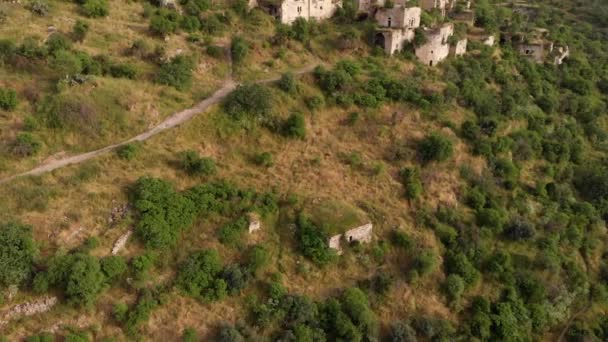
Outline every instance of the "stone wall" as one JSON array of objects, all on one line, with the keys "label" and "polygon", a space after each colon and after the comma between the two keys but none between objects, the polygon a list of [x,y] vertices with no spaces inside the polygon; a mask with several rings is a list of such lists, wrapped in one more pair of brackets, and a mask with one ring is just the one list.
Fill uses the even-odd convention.
[{"label": "stone wall", "polygon": [[333,16],[335,12],[342,4],[341,0],[284,0],[281,5],[279,16],[282,23],[289,24],[293,23],[298,18],[322,20],[327,19]]},{"label": "stone wall", "polygon": [[441,12],[442,16],[445,16],[448,3],[448,1],[446,0],[421,0],[420,2],[420,6],[425,10],[430,11],[434,9],[439,9]]},{"label": "stone wall", "polygon": [[523,43],[518,46],[518,50],[521,55],[525,57],[529,58],[535,62],[540,63],[544,62],[545,52],[544,45],[540,43],[528,44]]},{"label": "stone wall", "polygon": [[407,28],[413,29],[420,26],[421,8],[417,7],[412,7],[408,8],[404,7],[395,7],[393,8],[385,8],[379,9],[375,16],[375,18],[379,26],[384,27]]},{"label": "stone wall", "polygon": [[342,234],[335,235],[330,238],[328,242],[328,247],[337,250],[338,254],[341,254],[341,241],[343,237],[348,243],[356,241],[360,243],[368,243],[372,241],[373,226],[372,223],[367,223],[367,224],[351,229]]},{"label": "stone wall", "polygon": [[451,49],[451,54],[454,56],[461,56],[465,54],[467,50],[467,47],[468,41],[466,38],[458,41],[454,45]]}]

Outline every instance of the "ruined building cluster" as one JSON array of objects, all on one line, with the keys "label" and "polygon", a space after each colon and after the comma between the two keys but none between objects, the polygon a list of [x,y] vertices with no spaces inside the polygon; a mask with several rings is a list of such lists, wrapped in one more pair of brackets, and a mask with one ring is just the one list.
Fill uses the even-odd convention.
[{"label": "ruined building cluster", "polygon": [[[411,5],[408,0],[356,0],[357,11],[362,15],[373,17],[377,24],[374,44],[384,50],[386,54],[392,55],[402,50],[409,45],[413,47],[414,54],[421,63],[434,66],[451,56],[460,56],[466,53],[469,40],[476,41],[489,46],[495,45],[495,37],[474,26],[475,17],[469,0],[419,0],[417,5]],[[342,5],[342,0],[249,0],[249,7],[259,7],[285,24],[290,24],[299,18],[318,21],[331,18]],[[531,38],[516,34],[503,34],[500,39],[510,41],[521,55],[536,62],[549,62],[558,65],[571,54],[567,46],[559,46],[548,40],[544,35],[538,33]],[[422,27],[421,22],[423,11],[433,11],[443,17],[450,17],[450,22],[437,24],[433,27]],[[459,37],[455,32],[455,24],[466,24],[467,34]],[[525,13],[529,16],[530,9],[526,6]],[[421,34],[425,37],[415,37]]]}]

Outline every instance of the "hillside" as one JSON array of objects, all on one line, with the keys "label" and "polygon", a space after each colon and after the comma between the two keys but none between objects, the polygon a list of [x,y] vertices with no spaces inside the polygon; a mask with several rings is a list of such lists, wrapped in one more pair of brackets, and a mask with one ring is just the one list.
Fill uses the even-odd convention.
[{"label": "hillside", "polygon": [[[608,143],[608,5],[602,1],[445,1],[447,8],[426,9],[428,1],[386,1],[366,9],[359,2],[343,1],[331,18],[283,23],[288,7],[274,17],[278,3],[219,0],[146,1],[142,0],[34,0],[0,3],[0,335],[7,341],[597,341],[608,340]],[[349,230],[369,223],[374,227],[368,241]],[[339,234],[340,250],[330,248],[329,239]],[[397,49],[393,43],[397,36],[409,37]],[[450,48],[449,58],[439,58],[440,50]],[[449,39],[437,35],[451,30]]]}]

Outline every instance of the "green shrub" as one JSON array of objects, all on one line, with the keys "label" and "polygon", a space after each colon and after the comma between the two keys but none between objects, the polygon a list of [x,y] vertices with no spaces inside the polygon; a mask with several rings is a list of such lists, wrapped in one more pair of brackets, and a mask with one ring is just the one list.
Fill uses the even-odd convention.
[{"label": "green shrub", "polygon": [[247,229],[248,225],[248,220],[244,217],[238,218],[238,220],[230,222],[222,226],[219,231],[219,241],[223,244],[233,246],[237,246],[241,244],[242,237]]},{"label": "green shrub", "polygon": [[231,46],[231,54],[233,63],[238,64],[242,63],[249,51],[249,45],[243,38],[239,36],[232,37]]},{"label": "green shrub", "polygon": [[185,90],[190,88],[192,83],[192,71],[194,63],[192,58],[182,55],[178,55],[168,62],[161,65],[160,69],[156,77],[156,82],[166,85],[174,87],[179,90]]},{"label": "green shrub", "polygon": [[293,138],[300,139],[304,139],[306,136],[306,124],[304,115],[299,112],[295,112],[297,113],[292,113],[286,121],[283,127],[283,131],[286,136]]},{"label": "green shrub", "polygon": [[444,285],[445,291],[447,296],[450,301],[455,301],[459,300],[465,289],[465,284],[462,278],[458,275],[454,274],[450,274],[447,278]]},{"label": "green shrub", "polygon": [[206,53],[210,56],[217,59],[224,57],[224,50],[221,46],[213,45],[209,45],[206,49]]},{"label": "green shrub", "polygon": [[465,201],[467,205],[476,210],[480,210],[481,209],[485,206],[486,202],[486,197],[484,193],[478,188],[474,187],[467,190],[466,194]]},{"label": "green shrub", "polygon": [[448,159],[452,156],[453,152],[453,148],[452,143],[449,139],[440,135],[436,133],[432,133],[421,140],[418,145],[418,152],[421,158],[424,162],[428,162],[435,161],[440,162],[444,161]]},{"label": "green shrub", "polygon": [[424,276],[429,274],[433,272],[437,266],[438,262],[435,253],[429,250],[427,250],[418,254],[414,262],[413,269],[417,272],[419,276]]},{"label": "green shrub", "polygon": [[119,147],[116,151],[118,157],[124,160],[128,160],[129,161],[134,159],[139,153],[141,149],[141,145],[138,143],[130,143]]},{"label": "green shrub", "polygon": [[126,273],[128,267],[126,262],[124,258],[120,256],[108,256],[101,259],[100,262],[101,268],[105,276],[108,281],[112,282],[116,280],[121,276]]},{"label": "green shrub", "polygon": [[246,260],[247,267],[250,272],[255,275],[257,273],[261,270],[268,266],[270,259],[269,251],[262,245],[255,245],[247,251]]},{"label": "green shrub", "polygon": [[37,335],[30,336],[24,340],[26,341],[24,342],[53,342],[55,341],[55,337],[53,334],[44,332]]},{"label": "green shrub", "polygon": [[259,166],[262,166],[267,168],[272,166],[273,164],[273,157],[271,153],[269,152],[261,152],[263,153],[259,153],[254,156],[254,163]]},{"label": "green shrub", "polygon": [[126,320],[128,313],[129,309],[126,303],[117,303],[113,306],[112,313],[112,314],[115,320],[119,322],[123,322]]},{"label": "green shrub", "polygon": [[107,0],[85,0],[82,6],[83,13],[87,16],[92,18],[103,17],[107,16],[109,13],[109,5]]},{"label": "green shrub", "polygon": [[5,223],[0,225],[0,286],[19,285],[31,278],[34,265],[34,259],[37,253],[35,243],[32,237],[32,227],[16,223]]},{"label": "green shrub", "polygon": [[414,243],[412,240],[405,232],[396,230],[397,231],[394,231],[391,238],[391,242],[396,246],[405,250],[409,250],[413,247]]},{"label": "green shrub", "polygon": [[298,91],[298,87],[297,80],[293,73],[288,72],[283,74],[278,82],[278,85],[280,89],[289,94],[294,94]]},{"label": "green shrub", "polygon": [[420,179],[419,170],[418,168],[403,168],[399,171],[399,175],[401,182],[405,188],[405,194],[406,198],[410,200],[414,200],[418,198],[422,192],[423,188],[422,183]]},{"label": "green shrub", "polygon": [[140,280],[144,280],[148,273],[154,265],[155,261],[155,255],[148,252],[141,255],[134,257],[131,262],[132,267],[134,271],[135,277]]},{"label": "green shrub", "polygon": [[42,148],[42,143],[33,135],[29,133],[21,133],[17,135],[17,136],[11,147],[11,151],[14,155],[22,157],[32,156],[37,154]]},{"label": "green shrub", "polygon": [[27,8],[33,13],[39,16],[46,16],[48,15],[50,11],[50,7],[48,3],[46,1],[42,0],[33,0],[28,4]]},{"label": "green shrub", "polygon": [[133,201],[133,205],[138,214],[138,221],[135,228],[135,231],[139,238],[150,248],[167,248],[175,245],[180,232],[191,225],[195,216],[195,205],[190,199],[175,192],[170,184],[163,180],[151,178],[140,178],[135,184],[132,195]]},{"label": "green shrub", "polygon": [[209,301],[221,299],[226,295],[227,285],[225,281],[220,277],[222,269],[221,260],[217,252],[213,250],[202,250],[191,254],[183,265],[179,269],[176,281],[176,286],[189,295],[196,298]]},{"label": "green shrub", "polygon": [[444,266],[447,274],[455,274],[460,276],[464,281],[467,286],[471,286],[480,278],[479,272],[467,257],[465,254],[458,252],[459,253],[448,252],[445,257]]},{"label": "green shrub", "polygon": [[0,86],[0,109],[7,111],[10,111],[15,109],[18,103],[17,99],[17,95],[15,91],[13,89],[5,88],[1,88]]},{"label": "green shrub", "polygon": [[307,108],[311,111],[315,111],[322,107],[323,103],[323,99],[321,97],[317,96],[312,96],[305,99],[305,103]]},{"label": "green shrub", "polygon": [[195,32],[200,30],[200,26],[201,26],[199,18],[195,16],[191,16],[185,15],[187,16],[182,16],[179,22],[179,25],[181,29],[187,32]]},{"label": "green shrub", "polygon": [[217,172],[217,168],[213,159],[206,157],[200,157],[196,151],[186,151],[181,154],[180,159],[181,168],[191,175],[202,175],[207,176],[215,174]]},{"label": "green shrub", "polygon": [[189,327],[185,329],[182,336],[182,341],[185,342],[196,342],[200,341],[198,334],[194,328]]},{"label": "green shrub", "polygon": [[329,248],[327,241],[329,239],[322,233],[320,229],[313,224],[307,217],[300,215],[297,221],[297,235],[299,247],[303,254],[314,262],[319,265],[325,265],[333,261],[336,257],[335,252]]},{"label": "green shrub", "polygon": [[484,210],[483,208],[476,211],[476,217],[477,225],[481,227],[485,227],[499,233],[503,230],[504,219],[502,213],[498,210],[489,208]]},{"label": "green shrub", "polygon": [[224,106],[225,111],[233,118],[239,120],[246,118],[252,119],[260,121],[268,118],[272,109],[272,94],[265,86],[256,84],[244,84],[246,85],[241,85],[227,97]]},{"label": "green shrub", "polygon": [[70,304],[88,306],[92,305],[104,288],[106,280],[98,259],[89,255],[77,253],[77,254],[60,255],[53,257],[49,263],[46,275],[49,285],[62,289]]},{"label": "green shrub", "polygon": [[137,76],[137,70],[135,66],[130,64],[112,64],[109,69],[109,73],[112,77],[119,78],[135,79]]},{"label": "green shrub", "polygon": [[81,20],[77,20],[73,27],[72,32],[73,37],[75,41],[82,42],[85,38],[88,32],[90,27],[88,23],[85,21]]}]

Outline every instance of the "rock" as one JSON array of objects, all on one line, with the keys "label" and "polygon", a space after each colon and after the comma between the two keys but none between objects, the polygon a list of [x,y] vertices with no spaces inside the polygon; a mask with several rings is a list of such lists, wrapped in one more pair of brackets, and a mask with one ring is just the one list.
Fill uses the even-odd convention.
[{"label": "rock", "polygon": [[249,215],[249,225],[248,230],[250,234],[261,229],[261,224],[259,216],[257,213],[252,213],[250,214]]},{"label": "rock", "polygon": [[121,204],[123,205],[118,205],[113,207],[110,212],[109,219],[109,221],[108,219],[110,225],[115,225],[121,220],[127,217],[130,212],[130,208],[129,204]]},{"label": "rock", "polygon": [[115,255],[121,251],[125,246],[128,240],[132,233],[131,229],[124,234],[118,238],[118,239],[114,244],[113,248],[111,252],[112,255]]}]

